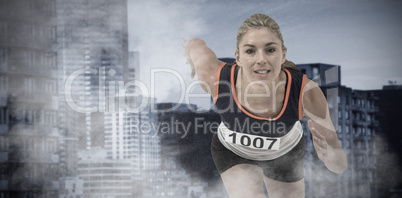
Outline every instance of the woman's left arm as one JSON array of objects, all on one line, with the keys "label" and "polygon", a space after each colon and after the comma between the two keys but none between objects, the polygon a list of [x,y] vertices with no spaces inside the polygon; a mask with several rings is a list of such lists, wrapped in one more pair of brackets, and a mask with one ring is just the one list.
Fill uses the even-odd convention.
[{"label": "woman's left arm", "polygon": [[308,118],[308,125],[310,130],[312,134],[313,144],[318,156],[324,163],[327,168],[333,172],[338,173],[342,173],[346,170],[347,166],[347,159],[345,154],[341,147],[338,139],[337,134],[330,117],[326,98],[318,85],[314,82],[306,78],[306,84],[303,90],[303,115]]}]

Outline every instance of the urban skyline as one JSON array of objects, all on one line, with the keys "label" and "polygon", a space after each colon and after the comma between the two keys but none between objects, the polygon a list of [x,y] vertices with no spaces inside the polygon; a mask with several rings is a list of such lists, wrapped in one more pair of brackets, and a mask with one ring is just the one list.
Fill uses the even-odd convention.
[{"label": "urban skyline", "polygon": [[[168,68],[178,71],[188,85],[196,79],[190,79],[191,73],[189,65],[185,65],[182,36],[187,40],[197,37],[205,40],[208,47],[212,49],[218,57],[227,57],[234,58],[236,35],[238,29],[243,21],[252,14],[259,13],[267,14],[277,21],[281,29],[285,45],[288,49],[287,59],[299,64],[312,63],[342,65],[342,83],[352,88],[361,90],[380,89],[390,81],[401,82],[402,67],[399,67],[402,42],[400,37],[402,33],[401,14],[402,2],[396,0],[376,1],[372,0],[354,1],[343,0],[339,1],[299,0],[274,1],[264,0],[242,1],[238,0],[234,1],[220,0],[187,1],[175,0],[167,2],[159,0],[144,1],[132,0],[128,2],[129,36],[129,50],[135,50],[141,49],[141,76],[140,80],[149,85],[150,81],[150,68]],[[180,95],[177,89],[180,83],[176,77],[169,74],[156,86],[160,86],[155,95],[160,101],[171,102],[179,102],[175,96]],[[204,101],[194,102],[207,109],[208,103]],[[193,93],[203,93],[202,88],[198,87],[193,89]]]},{"label": "urban skyline", "polygon": [[[0,197],[163,197],[223,197],[227,195],[210,155],[209,148],[211,137],[214,132],[212,123],[220,123],[219,115],[212,109],[204,107],[191,100],[178,104],[174,102],[168,103],[161,98],[156,98],[142,93],[141,87],[128,82],[137,82],[149,68],[143,55],[148,53],[147,48],[130,51],[128,28],[133,25],[127,16],[131,11],[125,0],[112,1],[44,0],[37,1],[12,0],[0,2],[0,188]],[[356,197],[377,197],[381,195],[398,196],[401,180],[389,177],[402,174],[398,168],[400,135],[392,132],[399,117],[388,119],[389,111],[402,108],[397,101],[402,97],[399,85],[386,86],[380,90],[355,90],[341,84],[343,65],[312,64],[296,64],[310,78],[317,82],[325,92],[341,143],[347,152],[349,167],[346,174],[334,175],[324,170],[312,147],[311,142],[306,144],[306,194],[318,197],[326,195]],[[155,72],[156,89],[176,93],[169,88],[176,85]],[[156,70],[181,77],[184,70],[177,70],[162,66]],[[72,104],[85,108],[97,107],[96,111],[79,112]],[[80,72],[68,88],[67,81],[76,71]],[[194,86],[183,76],[185,89]],[[136,107],[145,104],[139,113],[127,107]],[[200,99],[211,106],[210,96]],[[200,122],[210,125],[198,131]],[[305,136],[309,138],[310,134],[304,123]],[[194,24],[187,24],[184,29],[194,27]],[[389,106],[387,101],[393,101],[395,106]],[[172,4],[171,10],[179,9]],[[181,56],[178,65],[183,65]],[[119,93],[122,86],[125,94]]]}]

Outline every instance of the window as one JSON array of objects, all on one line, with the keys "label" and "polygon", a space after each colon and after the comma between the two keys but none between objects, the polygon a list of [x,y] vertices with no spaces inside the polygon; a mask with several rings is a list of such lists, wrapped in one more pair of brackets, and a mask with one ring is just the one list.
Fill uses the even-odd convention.
[{"label": "window", "polygon": [[48,60],[48,65],[50,68],[57,69],[57,54],[55,53],[50,52],[46,54],[47,62]]},{"label": "window", "polygon": [[27,64],[29,68],[33,68],[35,65],[35,51],[29,50],[28,49],[25,53]]},{"label": "window", "polygon": [[28,123],[32,123],[33,121],[33,114],[31,110],[27,110],[26,113],[26,117],[25,115],[26,120]]},{"label": "window", "polygon": [[[360,149],[362,146],[362,145],[361,141],[357,141],[356,144],[356,148]],[[359,159],[359,158],[358,157],[358,159]]]},{"label": "window", "polygon": [[362,132],[361,127],[358,127],[354,129],[355,135],[356,136],[360,136]]},{"label": "window", "polygon": [[47,139],[46,142],[46,151],[52,152],[56,152],[57,150],[57,143],[55,139]]},{"label": "window", "polygon": [[46,69],[49,68],[49,65],[47,57],[48,54],[46,52],[40,51],[42,52],[37,52],[36,55],[37,59],[36,60],[36,64],[37,62],[38,66],[45,67]]},{"label": "window", "polygon": [[52,42],[56,42],[56,28],[54,27],[48,27],[46,28],[47,34],[47,39],[51,40]]},{"label": "window", "polygon": [[0,136],[0,151],[8,151],[9,145],[9,140],[7,136]]},{"label": "window", "polygon": [[57,92],[57,81],[54,79],[46,79],[45,82],[45,87],[44,91],[48,93],[53,93],[53,94]]},{"label": "window", "polygon": [[0,76],[0,90],[7,90],[8,84],[8,77],[6,76]]},{"label": "window", "polygon": [[34,118],[34,122],[37,123],[43,123],[45,122],[44,117],[44,110],[34,110],[34,114],[33,112]]},{"label": "window", "polygon": [[4,69],[2,68],[7,68],[8,58],[8,50],[3,48],[0,48],[0,71]]},{"label": "window", "polygon": [[318,68],[317,67],[313,67],[313,78],[317,77],[319,74]]},{"label": "window", "polygon": [[343,147],[346,148],[350,148],[350,141],[346,139],[344,139],[343,142]]},{"label": "window", "polygon": [[28,93],[32,93],[35,89],[35,79],[33,78],[27,77],[29,78],[25,78],[24,81],[25,85],[25,89]]},{"label": "window", "polygon": [[41,27],[37,27],[37,31],[38,37],[40,40],[47,40],[45,36],[46,28],[45,26],[39,26]]},{"label": "window", "polygon": [[8,122],[8,109],[6,108],[0,108],[0,124],[7,124]]},{"label": "window", "polygon": [[53,111],[45,111],[44,116],[45,121],[44,121],[47,125],[52,126],[56,126],[56,115],[54,114],[57,114]]}]

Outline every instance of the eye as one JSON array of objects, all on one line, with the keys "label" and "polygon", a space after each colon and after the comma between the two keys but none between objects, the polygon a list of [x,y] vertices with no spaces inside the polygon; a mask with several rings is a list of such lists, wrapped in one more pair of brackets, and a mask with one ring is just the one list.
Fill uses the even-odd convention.
[{"label": "eye", "polygon": [[248,49],[244,52],[247,54],[251,54],[254,53],[254,49]]},{"label": "eye", "polygon": [[274,48],[268,48],[267,47],[266,52],[271,53],[275,52],[277,50]]}]

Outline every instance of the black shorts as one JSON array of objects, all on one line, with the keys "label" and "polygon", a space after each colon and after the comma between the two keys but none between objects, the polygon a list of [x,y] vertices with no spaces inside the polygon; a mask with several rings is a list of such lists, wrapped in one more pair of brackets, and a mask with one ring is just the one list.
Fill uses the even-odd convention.
[{"label": "black shorts", "polygon": [[216,133],[212,137],[211,151],[214,162],[220,174],[232,167],[239,164],[251,164],[259,166],[263,169],[264,175],[274,180],[285,182],[296,182],[304,178],[304,160],[303,160],[305,152],[305,140],[304,135],[301,139],[297,145],[291,150],[287,153],[275,159],[271,160],[262,161],[258,161],[246,159],[237,155],[231,151],[226,148],[220,141]]}]

